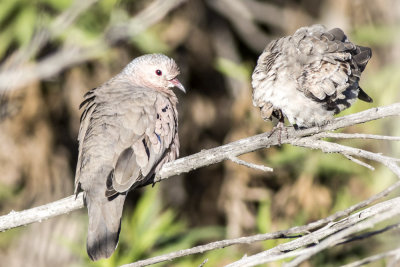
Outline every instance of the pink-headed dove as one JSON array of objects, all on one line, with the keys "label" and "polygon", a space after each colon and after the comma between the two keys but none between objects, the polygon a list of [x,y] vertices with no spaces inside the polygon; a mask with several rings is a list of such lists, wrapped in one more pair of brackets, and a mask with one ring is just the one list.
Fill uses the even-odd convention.
[{"label": "pink-headed dove", "polygon": [[75,182],[75,192],[84,191],[84,197],[88,210],[89,220],[87,242],[87,252],[92,260],[110,257],[116,248],[118,242],[124,201],[129,190],[151,183],[155,174],[159,171],[163,164],[177,158],[179,151],[177,98],[171,88],[176,87],[185,92],[185,89],[176,77],[180,73],[177,65],[173,59],[161,54],[150,54],[136,58],[131,62],[117,75],[102,85],[85,94],[81,107],[86,106],[82,115],[78,139],[79,143],[79,151]]}]

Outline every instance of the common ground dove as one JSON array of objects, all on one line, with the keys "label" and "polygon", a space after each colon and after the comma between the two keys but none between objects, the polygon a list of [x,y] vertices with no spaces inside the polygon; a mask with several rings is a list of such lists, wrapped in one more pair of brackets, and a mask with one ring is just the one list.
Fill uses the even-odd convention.
[{"label": "common ground dove", "polygon": [[359,86],[360,77],[371,56],[371,49],[351,43],[341,29],[337,28],[327,31],[323,25],[312,25],[314,26],[300,28],[292,35],[272,41],[265,49],[259,58],[252,76],[253,98],[253,104],[260,108],[263,119],[269,119],[273,116],[278,118],[282,123],[285,115],[291,124],[303,128],[315,126],[321,126],[332,120],[334,115],[351,106],[358,98],[367,102],[373,101]]},{"label": "common ground dove", "polygon": [[129,190],[151,183],[155,175],[165,163],[173,160],[177,157],[179,152],[177,98],[171,88],[176,87],[185,92],[185,89],[176,77],[179,73],[179,68],[173,59],[161,54],[150,54],[136,58],[131,62],[117,75],[102,85],[86,93],[80,107],[86,106],[82,115],[79,136],[79,151],[75,184],[75,193],[84,190],[84,197],[88,210],[89,221],[87,241],[87,252],[92,260],[109,257],[114,251],[118,243],[123,205]]}]

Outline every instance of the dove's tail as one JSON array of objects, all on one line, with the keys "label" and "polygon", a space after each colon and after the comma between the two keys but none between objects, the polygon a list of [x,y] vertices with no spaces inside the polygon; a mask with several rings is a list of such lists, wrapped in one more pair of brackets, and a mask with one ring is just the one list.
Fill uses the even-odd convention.
[{"label": "dove's tail", "polygon": [[86,203],[88,210],[89,220],[87,242],[87,252],[90,258],[94,261],[104,258],[109,258],[115,250],[117,246],[119,237],[121,222],[122,212],[126,194],[117,194],[110,198],[107,198],[102,195],[97,195],[91,196],[89,192],[85,198]]}]

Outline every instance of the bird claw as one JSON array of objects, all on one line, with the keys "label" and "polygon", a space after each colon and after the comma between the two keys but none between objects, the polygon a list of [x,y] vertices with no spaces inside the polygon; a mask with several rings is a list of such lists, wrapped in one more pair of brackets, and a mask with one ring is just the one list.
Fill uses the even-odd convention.
[{"label": "bird claw", "polygon": [[285,126],[283,121],[281,120],[279,120],[278,124],[273,128],[268,136],[269,139],[277,130],[278,132],[278,145],[281,146],[282,142],[282,131],[285,131],[286,135],[286,139],[287,138],[289,137],[287,129]]}]

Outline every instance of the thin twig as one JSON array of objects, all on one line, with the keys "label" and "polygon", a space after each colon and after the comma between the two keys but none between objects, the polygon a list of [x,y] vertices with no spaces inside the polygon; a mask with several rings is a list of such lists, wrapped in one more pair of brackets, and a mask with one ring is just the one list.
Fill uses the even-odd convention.
[{"label": "thin twig", "polygon": [[[280,141],[276,133],[271,136],[270,132],[257,135],[243,139],[215,148],[207,150],[182,158],[175,160],[174,162],[166,163],[157,175],[154,182],[158,182],[173,175],[189,172],[195,169],[217,163],[227,159],[233,156],[237,156],[258,150],[262,148],[266,148],[280,144],[286,144],[305,139],[301,137],[308,136],[327,131],[332,131],[337,129],[371,121],[382,118],[392,116],[400,116],[400,103],[396,103],[388,106],[370,109],[357,113],[337,118],[329,124],[322,127],[315,127],[302,130],[294,130],[293,127],[286,127],[284,131],[288,134],[282,135]],[[308,144],[315,141],[307,139]]]},{"label": "thin twig", "polygon": [[208,261],[208,259],[205,259],[199,266],[199,267],[203,267]]},{"label": "thin twig", "polygon": [[390,169],[399,179],[400,177],[400,168],[397,163],[398,159],[371,152],[361,149],[342,145],[321,140],[316,140],[312,137],[308,137],[304,138],[295,140],[291,140],[289,143],[293,145],[298,146],[305,147],[313,149],[319,149],[326,153],[337,153],[354,156],[361,157],[367,159],[376,161],[384,165]]},{"label": "thin twig", "polygon": [[[235,267],[253,266],[287,258],[298,257],[287,265],[290,266],[296,266],[316,253],[328,247],[338,244],[343,238],[352,234],[372,227],[376,224],[399,215],[400,213],[400,209],[397,208],[400,203],[400,198],[394,198],[375,205],[364,210],[351,215],[347,218],[335,223],[329,224],[318,230],[309,234],[287,243],[281,244],[273,248],[237,261],[226,266]],[[297,250],[300,248],[308,246],[314,244],[314,246]]]},{"label": "thin twig", "polygon": [[386,232],[392,230],[396,230],[400,228],[400,223],[396,223],[385,227],[381,229],[365,233],[361,234],[362,235],[353,236],[346,238],[342,241],[341,240],[339,244],[344,244],[368,238],[372,236]]},{"label": "thin twig", "polygon": [[400,248],[399,248],[392,250],[371,256],[358,261],[353,262],[349,264],[343,265],[340,267],[356,267],[361,266],[380,260],[380,259],[392,256],[396,256],[400,255]]},{"label": "thin twig", "polygon": [[247,162],[236,157],[229,157],[229,160],[240,165],[246,166],[246,167],[259,170],[266,172],[272,172],[273,170],[274,169],[266,166],[265,166],[257,164]]},{"label": "thin twig", "polygon": [[121,266],[122,267],[137,267],[146,266],[166,261],[168,261],[185,256],[202,253],[208,251],[226,247],[238,244],[248,244],[256,242],[274,239],[278,239],[295,238],[300,236],[289,236],[284,233],[291,231],[291,229],[284,231],[280,231],[272,233],[262,234],[232,239],[223,240],[217,241],[187,249],[185,249],[143,260]]},{"label": "thin twig", "polygon": [[314,135],[315,138],[327,138],[346,139],[370,139],[379,140],[396,141],[400,141],[400,137],[398,136],[387,136],[383,135],[365,134],[356,133],[354,134],[344,133],[340,133],[325,132]]},{"label": "thin twig", "polygon": [[351,156],[344,153],[343,154],[344,156],[350,160],[356,163],[373,171],[374,170],[376,169],[372,166],[366,163]]},{"label": "thin twig", "polygon": [[[400,205],[399,198],[395,198],[387,201],[382,203],[387,204],[389,202],[395,201],[398,202],[395,206],[391,207],[385,212],[381,212],[369,219],[354,225],[343,230],[325,239],[315,246],[310,248],[304,249],[304,253],[288,263],[286,267],[292,267],[297,266],[319,252],[329,247],[337,245],[340,241],[342,239],[355,233],[371,228],[377,224],[386,220],[391,219],[395,217],[400,215],[400,210],[397,205]],[[380,203],[376,205],[383,204]]]}]

